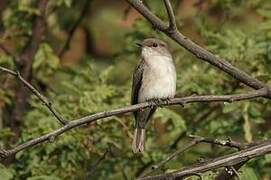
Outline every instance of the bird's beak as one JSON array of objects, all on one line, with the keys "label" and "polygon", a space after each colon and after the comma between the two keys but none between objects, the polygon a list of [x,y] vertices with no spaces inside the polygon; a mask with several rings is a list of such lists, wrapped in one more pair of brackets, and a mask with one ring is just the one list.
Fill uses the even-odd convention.
[{"label": "bird's beak", "polygon": [[142,43],[138,42],[135,44],[139,47],[142,47]]}]

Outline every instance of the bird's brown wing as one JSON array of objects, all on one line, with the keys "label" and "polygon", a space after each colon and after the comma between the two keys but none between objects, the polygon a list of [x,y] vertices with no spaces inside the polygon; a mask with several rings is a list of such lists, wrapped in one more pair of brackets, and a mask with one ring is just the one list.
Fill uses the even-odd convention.
[{"label": "bird's brown wing", "polygon": [[144,67],[144,60],[142,59],[140,63],[139,63],[135,69],[134,73],[133,74],[132,92],[131,97],[131,104],[134,105],[132,104],[136,104],[138,103],[138,99],[139,91],[141,87],[143,75]]},{"label": "bird's brown wing", "polygon": [[[133,141],[133,151],[136,152],[142,152],[144,151],[145,137],[145,126],[147,122],[155,111],[156,108],[153,108],[149,107],[142,110],[138,110],[134,112],[135,120],[135,131]],[[143,76],[144,72],[145,62],[143,58],[136,68],[133,75],[132,93],[131,96],[131,104],[137,104],[138,102],[138,98],[140,90],[142,83]]]}]

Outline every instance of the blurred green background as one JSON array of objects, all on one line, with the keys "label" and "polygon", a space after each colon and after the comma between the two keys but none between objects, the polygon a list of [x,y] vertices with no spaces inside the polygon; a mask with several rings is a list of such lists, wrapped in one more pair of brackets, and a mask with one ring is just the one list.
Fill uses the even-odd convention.
[{"label": "blurred green background", "polygon": [[[83,0],[49,0],[46,32],[32,65],[33,71],[32,84],[36,87],[52,101],[56,109],[67,119],[71,120],[100,111],[112,109],[130,104],[131,81],[133,70],[139,59],[139,51],[134,43],[148,37],[158,37],[168,42],[176,64],[178,77],[177,82],[177,97],[198,94],[202,95],[215,94],[232,94],[251,90],[226,74],[206,63],[197,59],[163,34],[153,29],[149,23],[123,0],[89,0],[88,4]],[[230,138],[242,142],[249,142],[271,138],[271,107],[269,101],[262,99],[257,100],[228,103],[200,103],[164,108],[159,108],[148,125],[146,150],[143,154],[135,155],[131,148],[134,118],[131,114],[111,117],[70,131],[62,135],[52,142],[45,143],[18,153],[14,160],[0,164],[0,176],[2,180],[11,179],[44,180],[73,179],[133,179],[143,173],[152,165],[160,161],[190,141],[185,134],[193,134],[222,139]],[[185,35],[205,48],[227,60],[252,76],[266,83],[270,82],[271,67],[271,0],[176,0],[172,1],[179,30]],[[1,72],[0,77],[0,148],[9,148],[46,133],[60,126],[52,115],[34,95],[29,96],[22,121],[21,132],[16,141],[12,141],[15,135],[10,126],[11,111],[14,106],[14,94],[20,85],[16,79]],[[29,38],[34,16],[40,12],[36,7],[37,0],[0,0],[0,43],[9,49],[15,54],[19,54]],[[157,170],[153,174],[168,172],[197,162],[201,159],[205,160],[227,154],[235,150],[229,148],[212,146],[207,144],[199,144]],[[271,179],[271,155],[266,155],[251,161],[240,169],[240,178],[246,180],[262,179],[266,180]],[[88,10],[72,37],[70,46],[60,59],[57,55],[65,41],[71,28],[86,5]],[[144,1],[155,14],[166,21],[167,17],[162,0]],[[0,65],[13,69],[16,68],[10,56],[0,50]],[[204,179],[213,179],[219,171],[203,173]]]}]

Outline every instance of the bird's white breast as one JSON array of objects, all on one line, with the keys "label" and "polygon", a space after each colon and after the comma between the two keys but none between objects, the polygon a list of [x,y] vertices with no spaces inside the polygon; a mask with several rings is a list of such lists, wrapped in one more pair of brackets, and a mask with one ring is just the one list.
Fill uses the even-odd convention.
[{"label": "bird's white breast", "polygon": [[141,87],[139,93],[138,101],[143,102],[147,100],[158,98],[170,98],[174,97],[176,89],[176,72],[175,67],[171,58],[172,57],[164,56],[153,56],[146,59],[146,66],[144,69]]}]

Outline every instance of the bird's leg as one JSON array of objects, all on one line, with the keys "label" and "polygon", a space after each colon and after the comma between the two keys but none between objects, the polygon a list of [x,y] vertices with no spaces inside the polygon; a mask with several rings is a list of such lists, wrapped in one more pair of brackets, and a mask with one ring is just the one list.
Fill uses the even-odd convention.
[{"label": "bird's leg", "polygon": [[164,98],[163,101],[167,104],[165,105],[169,105],[170,101],[171,98],[167,97],[168,98]]},{"label": "bird's leg", "polygon": [[154,102],[157,107],[162,107],[161,102],[162,104],[163,100],[164,99],[156,98],[152,100],[154,101]]},{"label": "bird's leg", "polygon": [[150,104],[150,108],[152,108],[156,107],[156,104],[154,100],[153,99],[150,99],[146,101]]},{"label": "bird's leg", "polygon": [[151,99],[146,102],[149,102],[151,106],[149,107],[153,108],[157,107],[161,107],[161,105],[160,105],[162,100],[158,98],[153,98],[155,99]]}]

